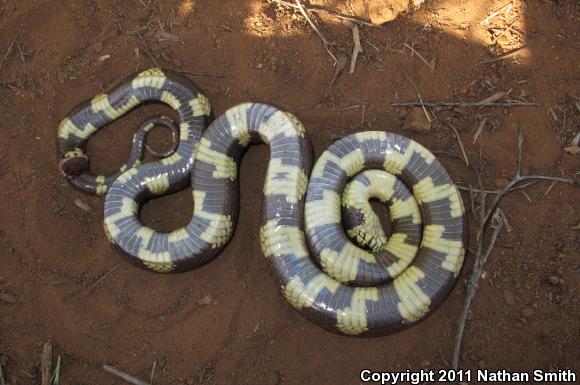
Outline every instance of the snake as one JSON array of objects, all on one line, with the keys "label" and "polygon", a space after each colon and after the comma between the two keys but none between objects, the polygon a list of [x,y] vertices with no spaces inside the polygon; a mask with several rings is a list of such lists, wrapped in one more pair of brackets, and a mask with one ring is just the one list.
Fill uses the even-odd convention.
[{"label": "snake", "polygon": [[[84,192],[105,195],[104,226],[107,237],[132,264],[159,273],[186,271],[203,265],[219,254],[229,241],[238,221],[239,205],[238,166],[243,155],[251,144],[262,143],[269,147],[270,155],[263,189],[262,220],[259,232],[261,249],[286,300],[307,319],[332,332],[354,336],[381,336],[401,330],[421,320],[440,305],[450,292],[462,268],[467,241],[467,221],[461,195],[446,170],[434,155],[419,143],[396,133],[381,131],[360,132],[338,139],[324,151],[313,166],[313,148],[305,128],[294,114],[267,104],[252,101],[234,106],[208,124],[211,113],[208,99],[189,81],[166,69],[153,68],[140,73],[106,94],[100,94],[63,120],[59,129],[61,171],[73,186]],[[91,175],[85,153],[86,142],[92,134],[145,101],[160,101],[174,109],[178,115],[179,143],[170,156],[129,167],[113,178]],[[191,184],[194,205],[192,217],[187,225],[169,232],[156,231],[142,224],[139,218],[139,209],[150,198],[183,188]],[[393,228],[387,237],[369,201],[376,199],[388,206]]]}]

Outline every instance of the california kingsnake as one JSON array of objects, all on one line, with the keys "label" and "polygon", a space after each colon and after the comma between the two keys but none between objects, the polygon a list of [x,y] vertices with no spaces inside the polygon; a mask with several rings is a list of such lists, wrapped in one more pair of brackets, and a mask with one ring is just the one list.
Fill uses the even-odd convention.
[{"label": "california kingsnake", "polygon": [[[191,269],[206,263],[219,253],[229,240],[238,218],[238,163],[249,143],[263,142],[270,147],[270,156],[264,188],[263,221],[260,230],[261,248],[267,258],[287,300],[306,317],[331,331],[354,335],[380,335],[393,332],[422,318],[441,303],[448,293],[461,269],[466,245],[467,226],[461,197],[444,168],[430,152],[418,143],[397,134],[375,131],[358,133],[336,141],[320,156],[310,176],[312,160],[311,144],[302,125],[294,115],[265,104],[245,103],[231,108],[205,128],[210,110],[208,101],[193,84],[171,72],[154,68],[141,73],[108,94],[99,95],[63,120],[59,128],[60,168],[67,179],[81,191],[97,194],[106,193],[104,226],[109,239],[125,253],[130,262],[157,272],[173,272]],[[172,156],[144,164],[134,163],[119,175],[108,177],[91,175],[84,150],[89,136],[143,102],[149,100],[161,101],[173,108],[179,116],[179,144]],[[138,218],[140,206],[151,197],[180,189],[188,184],[191,171],[194,205],[193,217],[186,227],[162,234],[144,226]],[[394,229],[389,239],[378,231],[381,241],[373,241],[365,228],[378,226],[368,205],[369,197],[388,202]],[[341,212],[348,213],[350,235],[366,248],[355,245],[346,233],[341,220]],[[347,184],[345,205],[341,208],[341,194]]]}]

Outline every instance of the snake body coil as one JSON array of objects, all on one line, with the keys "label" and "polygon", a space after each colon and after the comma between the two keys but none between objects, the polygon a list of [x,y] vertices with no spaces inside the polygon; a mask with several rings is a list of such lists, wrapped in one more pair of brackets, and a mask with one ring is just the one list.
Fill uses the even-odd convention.
[{"label": "snake body coil", "polygon": [[[263,220],[260,230],[261,247],[288,302],[308,318],[331,331],[354,335],[379,335],[393,332],[422,318],[441,303],[451,288],[462,266],[466,239],[466,223],[462,200],[449,175],[431,153],[416,142],[396,134],[374,131],[352,135],[335,142],[319,159],[310,175],[312,155],[310,142],[301,123],[291,114],[265,104],[248,103],[235,106],[219,117],[200,135],[210,108],[202,94],[190,91],[160,69],[154,69],[141,74],[129,85],[121,86],[124,100],[161,100],[178,111],[180,122],[180,143],[175,153],[167,158],[128,169],[112,182],[105,199],[105,229],[111,241],[124,251],[132,263],[159,272],[171,272],[190,269],[205,263],[219,253],[231,237],[238,215],[238,163],[249,143],[265,143],[271,149],[264,189]],[[139,206],[152,196],[181,188],[192,166],[194,213],[187,226],[168,233],[160,233],[142,225],[138,217]],[[128,111],[127,102],[121,103],[112,93],[104,103],[102,96],[83,117],[84,129],[79,128],[80,117],[65,118],[64,126],[74,124],[75,128],[61,129],[61,154],[73,165],[82,154],[84,143],[76,138],[86,138],[97,129]],[[369,240],[364,230],[368,209],[364,202],[373,196],[388,203],[393,221],[393,231],[389,239],[379,243]],[[351,178],[345,196],[364,196],[341,207],[341,193]],[[341,221],[341,212],[349,212],[352,219],[347,235]],[[60,167],[75,186],[75,178]],[[353,244],[349,235],[364,247]]]}]

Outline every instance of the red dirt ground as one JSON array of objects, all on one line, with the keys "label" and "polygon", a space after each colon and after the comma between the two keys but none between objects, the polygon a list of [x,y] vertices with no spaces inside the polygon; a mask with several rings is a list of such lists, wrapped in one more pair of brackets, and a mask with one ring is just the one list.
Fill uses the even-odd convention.
[{"label": "red dirt ground", "polygon": [[[155,65],[144,45],[146,41],[157,64],[210,76],[190,76],[210,98],[216,115],[240,101],[257,100],[276,104],[300,117],[310,134],[318,155],[337,137],[370,128],[407,134],[434,151],[459,151],[455,137],[444,124],[436,124],[429,133],[405,130],[405,120],[423,117],[389,105],[396,101],[415,101],[417,94],[408,77],[417,85],[424,100],[479,101],[499,91],[512,90],[512,96],[540,102],[541,106],[437,111],[438,117],[456,126],[472,162],[483,165],[484,185],[494,190],[513,175],[516,157],[516,132],[519,124],[525,132],[524,171],[572,178],[579,170],[578,157],[562,150],[579,130],[579,57],[580,7],[576,1],[512,1],[514,7],[483,26],[484,17],[509,1],[436,0],[411,15],[404,15],[381,28],[362,27],[363,50],[353,75],[343,74],[327,95],[334,68],[318,38],[298,13],[266,1],[141,0],[27,1],[5,0],[0,6],[0,87],[0,186],[0,361],[7,384],[40,384],[40,345],[51,339],[55,356],[62,355],[62,384],[121,384],[101,368],[108,363],[147,380],[154,361],[158,363],[154,384],[358,384],[360,369],[391,370],[448,368],[473,257],[468,256],[461,278],[445,304],[424,321],[398,334],[375,339],[356,339],[330,334],[299,316],[282,298],[258,246],[259,213],[267,147],[251,148],[241,167],[241,216],[234,237],[220,257],[200,269],[177,275],[157,275],[129,266],[107,242],[102,230],[103,200],[78,193],[59,176],[55,143],[58,124],[72,107],[106,89],[137,70]],[[543,182],[507,196],[500,204],[514,230],[502,233],[488,261],[467,323],[460,368],[580,370],[578,294],[580,268],[578,231],[580,196],[573,186]],[[142,118],[165,108],[147,105],[95,135],[89,146],[94,171],[111,172],[122,164],[128,153],[132,134]],[[149,202],[142,211],[144,222],[166,231],[188,222],[193,208],[190,190]],[[352,49],[351,31],[333,18],[314,16],[324,34],[341,45],[336,52],[345,55]],[[368,19],[366,0],[312,2],[338,12]],[[441,157],[456,183],[475,184],[474,175],[457,159]],[[480,62],[527,43],[527,47],[508,59],[484,65]],[[406,43],[435,65],[434,72],[402,44]],[[158,42],[160,28],[182,39]],[[475,145],[472,136],[484,117],[488,120]],[[153,141],[159,146],[167,143],[167,136],[157,131]],[[490,29],[506,33],[492,44]],[[75,199],[91,206],[88,212],[76,206]],[[342,108],[367,103],[363,119],[361,107]]]}]

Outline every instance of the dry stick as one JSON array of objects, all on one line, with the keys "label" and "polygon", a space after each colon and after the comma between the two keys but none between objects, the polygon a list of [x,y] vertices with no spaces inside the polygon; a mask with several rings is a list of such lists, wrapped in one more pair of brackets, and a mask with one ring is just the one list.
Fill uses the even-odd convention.
[{"label": "dry stick", "polygon": [[510,9],[512,5],[512,1],[511,1],[507,3],[494,11],[489,15],[481,22],[480,21],[480,25],[488,24],[491,20],[503,12],[503,10],[510,6]]},{"label": "dry stick", "polygon": [[[302,6],[307,10],[311,12],[333,16],[340,19],[345,20],[377,28],[382,28],[382,26],[374,24],[370,22],[347,16],[334,12],[320,8],[306,7]],[[281,0],[275,0],[278,4],[298,9],[300,8],[297,5],[293,3]]]},{"label": "dry stick", "polygon": [[153,384],[153,381],[156,369],[157,363],[157,361],[154,361],[151,369],[150,378],[150,383]]},{"label": "dry stick", "polygon": [[419,104],[422,108],[423,111],[426,116],[428,121],[432,123],[432,119],[430,115],[427,111],[424,104],[423,105],[423,100],[421,96],[421,93],[419,88],[412,79],[410,75],[404,70],[403,71],[404,75],[409,82],[417,92],[417,96],[419,100],[421,103]]},{"label": "dry stick", "polygon": [[145,49],[145,51],[147,54],[151,59],[157,68],[159,65],[157,62],[150,49],[149,46],[143,37],[140,32],[136,32],[137,35],[143,44]]},{"label": "dry stick", "polygon": [[0,385],[6,385],[4,376],[3,371],[2,365],[0,362]]},{"label": "dry stick", "polygon": [[41,385],[49,385],[52,377],[52,346],[50,341],[43,344],[41,359]]},{"label": "dry stick", "polygon": [[417,51],[411,46],[405,43],[403,43],[404,46],[411,50],[412,54],[413,53],[423,61],[428,67],[431,71],[432,72],[434,71],[435,67],[434,62],[432,63],[427,62],[427,60]]},{"label": "dry stick", "polygon": [[485,117],[484,117],[481,122],[475,134],[474,133],[473,144],[476,142],[484,127],[486,122],[487,122],[487,118]]},{"label": "dry stick", "polygon": [[151,385],[151,384],[145,381],[143,381],[124,372],[112,366],[108,365],[103,365],[103,368],[106,372],[116,376],[129,383],[136,385]]},{"label": "dry stick", "polygon": [[[516,187],[512,187],[508,192],[509,192],[526,188],[534,184],[536,182],[532,181],[527,183]],[[482,192],[478,189],[474,189],[470,187],[468,187],[456,185],[457,188],[461,190],[467,191]],[[484,190],[482,191],[486,194],[498,194],[503,190]]]},{"label": "dry stick", "polygon": [[496,62],[507,59],[511,57],[516,55],[519,51],[527,47],[528,45],[529,44],[525,44],[520,47],[511,50],[506,53],[495,58],[485,60],[480,62],[480,64],[487,64]]},{"label": "dry stick", "polygon": [[401,102],[391,103],[391,106],[397,107],[422,106],[430,107],[435,108],[440,107],[451,108],[456,107],[465,108],[469,108],[476,107],[474,108],[487,107],[508,107],[531,106],[540,106],[541,103],[512,101],[502,102],[485,103],[479,102],[436,102],[414,101],[412,102]]},{"label": "dry stick", "polygon": [[13,38],[11,42],[7,49],[2,59],[1,61],[0,59],[0,67],[1,69],[5,61],[13,51],[13,47],[16,41],[16,38]]},{"label": "dry stick", "polygon": [[515,22],[519,20],[519,16],[517,17],[506,25],[506,28],[497,35],[493,37],[492,44],[495,44],[499,39],[505,35],[507,31],[514,31],[518,33],[520,33],[520,32],[510,27],[515,23]]},{"label": "dry stick", "polygon": [[459,144],[463,159],[463,160],[468,167],[469,167],[470,164],[464,147],[458,131],[453,125],[447,122],[443,121],[441,121],[442,123],[451,129],[454,133],[455,137],[456,137]]},{"label": "dry stick", "polygon": [[112,268],[100,278],[87,290],[86,295],[90,294],[91,291],[99,284],[116,270],[120,265],[121,264],[118,264]]},{"label": "dry stick", "polygon": [[172,70],[179,73],[188,75],[192,76],[207,77],[211,77],[222,78],[226,76],[223,74],[215,74],[205,73],[193,72],[185,70],[180,70],[172,68],[169,68]]},{"label": "dry stick", "polygon": [[333,42],[329,42],[319,30],[317,27],[310,18],[307,13],[305,9],[301,3],[300,0],[296,0],[296,4],[301,13],[305,18],[313,29],[317,34],[321,40],[324,45],[325,49],[329,55],[333,58],[335,65],[337,61],[337,60],[334,54],[330,51],[329,46],[334,45],[336,44]]},{"label": "dry stick", "polygon": [[[453,368],[457,370],[459,358],[461,342],[463,335],[468,313],[483,266],[493,247],[500,229],[503,222],[496,209],[500,201],[508,191],[512,191],[518,183],[528,180],[548,180],[570,184],[580,188],[580,181],[556,177],[537,175],[521,175],[523,135],[523,131],[520,125],[518,128],[518,145],[516,173],[512,179],[497,195],[488,209],[485,209],[485,194],[479,173],[476,173],[480,185],[481,197],[481,207],[479,211],[479,225],[477,237],[478,244],[478,248],[475,265],[469,285],[467,297],[460,318],[455,343],[453,359]],[[490,243],[485,255],[481,254],[483,239],[487,224],[491,217],[492,222],[491,226],[493,230]]]},{"label": "dry stick", "polygon": [[26,64],[25,54],[26,56],[26,54],[22,49],[18,41],[16,40],[14,40],[20,54],[21,60],[23,64]]},{"label": "dry stick", "polygon": [[[513,227],[510,225],[506,215],[501,208],[498,207],[497,211],[501,216],[503,223],[505,226],[508,233],[513,231]],[[499,247],[499,244],[498,245]]]},{"label": "dry stick", "polygon": [[495,243],[503,225],[503,221],[497,209],[494,213],[493,220],[491,226],[493,232],[490,241],[485,253],[481,257],[477,256],[475,266],[470,280],[468,286],[466,299],[459,319],[459,325],[455,343],[452,365],[453,369],[457,369],[460,351],[461,342],[463,335],[470,307],[475,295],[479,279],[483,271],[483,266],[485,265],[486,261],[494,247]]},{"label": "dry stick", "polygon": [[360,41],[360,36],[358,26],[354,25],[352,29],[352,30],[354,45],[352,53],[352,56],[350,64],[350,74],[353,74],[355,69],[356,63],[359,53],[363,53],[363,50]]},{"label": "dry stick", "polygon": [[492,210],[498,205],[500,199],[511,189],[521,182],[529,180],[546,180],[569,184],[580,188],[580,181],[576,180],[557,177],[538,175],[521,175],[522,152],[523,138],[523,131],[521,127],[518,127],[518,153],[516,174],[512,179],[497,195],[484,218],[484,225],[489,220],[492,214]]}]

